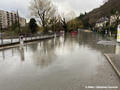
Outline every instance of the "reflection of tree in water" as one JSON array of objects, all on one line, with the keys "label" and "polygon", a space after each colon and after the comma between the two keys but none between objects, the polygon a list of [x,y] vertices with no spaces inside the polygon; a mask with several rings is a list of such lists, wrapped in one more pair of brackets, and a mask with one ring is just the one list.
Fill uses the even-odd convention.
[{"label": "reflection of tree in water", "polygon": [[65,34],[64,41],[64,49],[65,49],[69,52],[75,51],[73,50],[77,47],[75,46],[79,46],[77,36],[79,35],[73,36],[70,34],[66,35]]},{"label": "reflection of tree in water", "polygon": [[62,36],[55,39],[55,38],[53,39],[41,41],[41,42],[31,46],[31,50],[33,50],[33,55],[32,55],[35,65],[38,66],[44,67],[49,65],[50,64],[54,62],[54,60],[56,60],[59,50],[61,52],[59,53],[64,53],[64,51],[67,52],[65,51],[69,52],[73,52],[76,48],[77,46],[79,47],[83,46],[81,47],[86,47],[92,49],[92,50],[96,50],[102,52],[102,53],[113,52],[115,51],[115,46],[108,46],[102,45],[98,45],[97,42],[99,38],[102,39],[102,38],[100,35],[98,39],[95,38],[98,37],[97,34],[92,33],[88,33],[80,32],[79,34],[74,37],[73,37],[70,35],[65,35],[64,37]]},{"label": "reflection of tree in water", "polygon": [[70,52],[73,51],[75,44],[77,44],[76,40],[74,40],[75,38],[73,39],[70,35],[66,35],[68,36],[65,36],[65,39],[63,36],[61,37],[56,38],[48,40],[45,40],[41,42],[36,45],[32,45],[31,48],[32,51],[33,49],[33,53],[34,52],[32,57],[33,57],[34,62],[36,66],[40,66],[43,67],[47,66],[52,63],[53,63],[53,61],[57,58],[57,54],[56,50],[58,50],[62,48],[64,50],[66,50]]},{"label": "reflection of tree in water", "polygon": [[39,43],[37,43],[33,44],[29,45],[29,46],[34,53],[37,49],[38,47],[38,45]]},{"label": "reflection of tree in water", "polygon": [[[50,39],[52,40],[45,40],[39,43],[38,44],[31,47],[33,51],[34,50],[36,52],[33,53],[33,57],[32,55],[35,65],[38,66],[44,67],[47,66],[52,63],[57,56],[56,55],[55,50],[58,45],[59,47],[59,40],[55,40],[58,42],[54,42],[54,39]],[[34,49],[35,47],[36,51]]]}]

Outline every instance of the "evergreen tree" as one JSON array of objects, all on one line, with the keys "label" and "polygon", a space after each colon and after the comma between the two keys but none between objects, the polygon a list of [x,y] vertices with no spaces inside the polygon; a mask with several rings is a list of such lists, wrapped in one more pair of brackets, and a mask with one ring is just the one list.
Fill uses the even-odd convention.
[{"label": "evergreen tree", "polygon": [[31,31],[31,33],[36,33],[37,31],[38,24],[37,26],[36,21],[34,18],[31,18],[29,23],[29,27]]}]

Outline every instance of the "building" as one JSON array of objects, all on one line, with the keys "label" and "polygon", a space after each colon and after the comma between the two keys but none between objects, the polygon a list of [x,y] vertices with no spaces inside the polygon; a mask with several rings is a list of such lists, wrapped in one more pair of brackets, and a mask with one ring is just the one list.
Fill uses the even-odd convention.
[{"label": "building", "polygon": [[94,27],[98,27],[97,28],[106,26],[106,24],[109,20],[109,19],[105,17],[104,19],[102,16],[102,18],[96,21],[96,26]]},{"label": "building", "polygon": [[0,10],[0,19],[1,27],[3,28],[7,28],[13,24],[14,23],[16,22],[14,21],[18,21],[18,14],[17,13],[13,11],[11,12]]},{"label": "building", "polygon": [[19,17],[20,26],[22,27],[26,27],[26,19],[22,17]]},{"label": "building", "polygon": [[20,23],[22,27],[26,26],[26,19],[21,17],[19,17],[18,13],[14,11],[11,12],[0,10],[0,24],[1,26],[0,27],[3,28],[7,28],[13,24],[14,23],[19,21],[19,23]]}]

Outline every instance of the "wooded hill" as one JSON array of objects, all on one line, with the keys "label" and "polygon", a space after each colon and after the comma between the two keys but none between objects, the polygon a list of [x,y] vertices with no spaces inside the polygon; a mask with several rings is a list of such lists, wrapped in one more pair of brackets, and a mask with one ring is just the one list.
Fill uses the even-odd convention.
[{"label": "wooded hill", "polygon": [[120,16],[120,0],[103,0],[106,2],[98,8],[95,9],[88,13],[83,14],[79,14],[81,15],[77,18],[80,19],[83,21],[84,25],[84,27],[88,28],[89,27],[94,27],[96,21],[101,18],[104,17],[111,18],[109,17],[116,14]]}]

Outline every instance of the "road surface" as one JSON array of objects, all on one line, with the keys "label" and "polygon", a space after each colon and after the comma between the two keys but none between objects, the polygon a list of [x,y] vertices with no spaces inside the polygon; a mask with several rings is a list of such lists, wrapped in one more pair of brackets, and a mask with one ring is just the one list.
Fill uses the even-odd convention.
[{"label": "road surface", "polygon": [[20,50],[19,47],[15,48],[12,48],[0,51],[0,90],[120,90],[120,80],[114,70],[109,63],[104,55],[104,53],[108,53],[113,54],[115,53],[116,46],[114,45],[108,45],[98,44],[96,43],[100,40],[104,40],[104,37],[101,36],[94,33],[90,33],[80,32],[75,36],[68,35],[55,38],[48,40],[46,40],[32,44],[28,45],[25,45],[23,50]]}]

